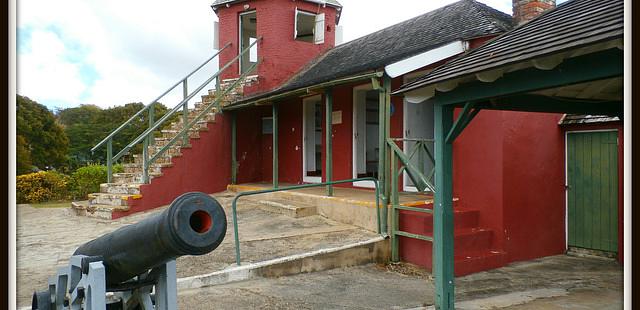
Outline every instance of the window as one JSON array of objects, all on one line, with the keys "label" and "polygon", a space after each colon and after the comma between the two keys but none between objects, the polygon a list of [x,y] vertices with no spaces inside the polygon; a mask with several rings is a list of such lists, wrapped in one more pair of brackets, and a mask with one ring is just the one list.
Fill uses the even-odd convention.
[{"label": "window", "polygon": [[262,134],[272,134],[273,132],[273,117],[263,117],[262,120]]},{"label": "window", "polygon": [[258,58],[258,52],[257,45],[250,46],[257,40],[256,30],[257,28],[257,20],[256,11],[251,12],[245,12],[240,14],[239,35],[239,53],[251,46],[248,52],[243,55],[239,60],[240,64],[240,72],[241,74],[248,70],[251,66],[257,62]]},{"label": "window", "polygon": [[315,14],[298,10],[296,7],[295,14],[294,37],[295,40],[319,44],[324,44],[325,18],[325,13]]}]

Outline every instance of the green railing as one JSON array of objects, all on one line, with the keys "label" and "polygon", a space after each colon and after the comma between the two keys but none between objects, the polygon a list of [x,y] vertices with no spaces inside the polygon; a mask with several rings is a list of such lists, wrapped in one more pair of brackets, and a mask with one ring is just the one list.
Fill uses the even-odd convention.
[{"label": "green railing", "polygon": [[383,205],[382,216],[380,210],[380,197],[378,179],[371,177],[365,177],[363,178],[359,178],[326,182],[320,183],[298,185],[294,186],[261,190],[249,191],[238,193],[234,198],[232,202],[232,219],[233,223],[236,260],[237,265],[241,265],[240,252],[240,245],[237,218],[237,202],[239,198],[247,196],[269,193],[317,187],[362,181],[373,181],[375,186],[376,207],[377,225],[378,233],[382,235],[386,235],[387,226],[386,221],[387,208]]},{"label": "green railing", "polygon": [[[221,111],[221,102],[249,73],[253,71],[260,61],[256,62],[231,85],[221,92],[219,84],[219,76],[235,62],[248,52],[255,45],[263,38],[259,38],[221,68],[193,91],[189,95],[187,88],[187,78],[201,68],[226,48],[230,46],[229,42],[213,56],[186,77],[164,93],[157,99],[137,113],[93,148],[92,152],[105,143],[107,143],[107,149],[108,182],[112,182],[112,165],[139,143],[143,143],[142,156],[142,183],[149,183],[149,169],[155,160],[164,153],[180,139],[184,145],[188,144],[189,132],[198,122],[215,108],[216,113]],[[149,125],[146,130],[128,144],[114,156],[112,148],[113,137],[121,130],[142,114],[145,110],[149,110]],[[157,130],[168,120],[180,110],[182,113],[183,127],[178,134],[157,152],[151,156],[149,154],[149,146],[154,145],[154,138],[153,133]],[[193,121],[189,122],[189,117],[188,102],[208,85],[214,80],[216,80],[216,99],[210,104],[200,113],[196,117]],[[181,83],[183,84],[183,100],[174,107],[159,119],[154,122],[153,111],[153,104],[162,97]]]},{"label": "green railing", "polygon": [[[391,260],[395,262],[399,261],[399,251],[398,236],[400,236],[433,242],[433,238],[430,236],[419,235],[399,230],[399,211],[401,210],[433,214],[431,209],[403,206],[399,204],[399,192],[398,185],[399,177],[405,170],[416,188],[421,192],[427,190],[434,192],[433,178],[435,171],[435,158],[427,146],[434,143],[434,139],[404,139],[391,138],[386,141],[392,151],[390,163],[391,188],[390,193],[391,215],[391,227],[390,231],[391,239],[391,247],[392,251]],[[422,170],[410,161],[418,154],[418,161],[421,166],[426,156],[434,166],[426,177]],[[407,141],[415,143],[406,154],[397,146],[396,141]],[[400,167],[397,166],[400,162]]]},{"label": "green railing", "polygon": [[105,144],[107,145],[107,155],[106,162],[108,170],[108,182],[112,182],[112,171],[113,163],[120,157],[113,157],[113,138],[121,131],[128,126],[135,120],[143,116],[144,112],[148,112],[148,119],[149,127],[153,126],[155,115],[155,106],[162,98],[175,89],[178,85],[182,84],[183,88],[183,96],[186,97],[187,89],[187,80],[189,78],[212,60],[216,58],[220,53],[232,44],[228,43],[226,45],[184,77],[169,88],[132,116],[91,149],[92,153]]}]

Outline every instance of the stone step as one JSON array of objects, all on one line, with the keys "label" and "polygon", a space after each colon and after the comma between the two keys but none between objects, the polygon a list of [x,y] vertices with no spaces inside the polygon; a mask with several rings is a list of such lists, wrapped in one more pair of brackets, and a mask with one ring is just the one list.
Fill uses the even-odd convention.
[{"label": "stone step", "polygon": [[260,208],[266,211],[283,215],[295,218],[317,215],[317,207],[298,202],[285,199],[270,199],[268,200],[259,200]]},{"label": "stone step", "polygon": [[[172,163],[171,159],[173,157],[166,154],[169,154],[171,150],[164,154],[164,155],[157,158],[154,163],[159,164],[170,164]],[[133,156],[134,160],[133,164],[140,165],[142,164],[142,155],[140,154],[134,154]],[[180,156],[179,149],[176,151],[179,153],[173,156]]]},{"label": "stone step", "polygon": [[[131,164],[123,164],[124,172],[127,173],[141,173],[142,171],[142,165],[133,163]],[[161,173],[162,169],[162,168],[174,166],[170,163],[153,163],[149,168],[149,172],[152,173]]]},{"label": "stone step", "polygon": [[143,183],[101,183],[100,186],[100,193],[118,194],[135,195],[140,194],[140,187]]},{"label": "stone step", "polygon": [[[124,183],[141,183],[142,181],[142,173],[117,173],[113,175],[113,183],[123,184]],[[156,177],[158,177],[162,175],[161,173],[149,173],[149,179],[151,180]]]},{"label": "stone step", "polygon": [[78,216],[84,216],[96,218],[112,220],[112,211],[128,211],[130,207],[126,206],[115,206],[96,204],[91,206],[88,201],[80,201],[76,202],[71,202],[71,212]]},{"label": "stone step", "polygon": [[100,193],[93,193],[88,195],[89,201],[89,206],[97,205],[118,206],[127,206],[127,200],[130,198],[134,199],[138,199],[142,197],[140,194],[136,194],[132,195],[128,194],[122,194]]},{"label": "stone step", "polygon": [[[158,138],[172,138],[176,136],[182,132],[182,130],[164,129],[161,131],[162,135]],[[190,129],[189,132],[189,137],[193,137],[194,138],[199,137],[200,131],[206,131],[204,129],[200,130],[200,128],[196,128],[194,129]]]}]

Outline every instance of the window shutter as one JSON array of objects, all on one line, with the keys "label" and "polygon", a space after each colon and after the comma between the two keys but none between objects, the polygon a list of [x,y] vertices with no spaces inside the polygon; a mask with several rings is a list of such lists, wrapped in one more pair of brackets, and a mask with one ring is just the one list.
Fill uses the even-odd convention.
[{"label": "window shutter", "polygon": [[215,21],[214,20],[213,35],[213,49],[218,50],[220,45],[219,42],[219,22]]},{"label": "window shutter", "polygon": [[294,14],[294,34],[293,39],[295,40],[297,37],[297,32],[298,14],[298,10],[296,6]]},{"label": "window shutter", "polygon": [[314,40],[315,45],[316,44],[322,44],[324,43],[325,23],[325,15],[326,14],[323,13],[315,15],[315,19]]}]

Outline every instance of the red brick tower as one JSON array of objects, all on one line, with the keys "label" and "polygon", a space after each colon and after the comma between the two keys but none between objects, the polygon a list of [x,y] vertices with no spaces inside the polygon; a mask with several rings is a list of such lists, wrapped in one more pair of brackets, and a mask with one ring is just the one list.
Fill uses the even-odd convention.
[{"label": "red brick tower", "polygon": [[342,6],[335,0],[217,0],[211,5],[219,20],[217,45],[222,49],[228,42],[232,45],[220,54],[220,67],[230,61],[258,38],[263,38],[251,50],[237,61],[223,73],[222,80],[236,78],[256,61],[260,59],[257,69],[250,75],[257,75],[258,83],[244,89],[246,95],[268,91],[282,84],[312,59],[335,45],[335,32]]}]

